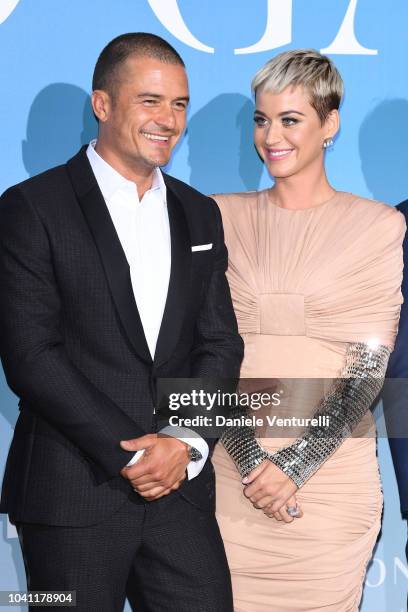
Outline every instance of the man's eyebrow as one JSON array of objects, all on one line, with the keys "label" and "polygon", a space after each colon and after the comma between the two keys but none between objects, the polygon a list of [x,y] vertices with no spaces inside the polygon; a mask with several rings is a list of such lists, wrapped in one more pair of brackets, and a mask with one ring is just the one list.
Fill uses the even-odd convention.
[{"label": "man's eyebrow", "polygon": [[[144,92],[137,94],[137,98],[148,97],[156,99],[163,99],[164,97],[165,96],[155,93],[147,92]],[[175,101],[184,101],[189,102],[190,100],[189,96],[181,96],[176,98],[175,97]]]},{"label": "man's eyebrow", "polygon": [[145,97],[150,97],[159,99],[164,97],[163,96],[155,93],[147,92],[143,92],[137,95],[138,98]]},{"label": "man's eyebrow", "polygon": [[190,101],[190,97],[188,96],[183,96],[175,98],[175,101],[186,101],[188,103]]}]

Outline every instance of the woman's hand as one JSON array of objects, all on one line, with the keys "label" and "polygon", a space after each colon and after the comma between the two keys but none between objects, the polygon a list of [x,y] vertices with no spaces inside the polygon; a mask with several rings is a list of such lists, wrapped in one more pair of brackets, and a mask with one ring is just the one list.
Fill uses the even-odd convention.
[{"label": "woman's hand", "polygon": [[[295,494],[298,489],[296,485],[283,471],[268,460],[265,460],[242,481],[245,486],[244,494],[253,504],[255,508],[263,510],[266,515],[288,523],[293,521],[294,517],[287,513],[287,508],[294,508],[298,507],[296,500]],[[299,508],[299,514],[295,518],[300,518],[303,514]]]},{"label": "woman's hand", "polygon": [[[290,497],[286,503],[279,511],[275,512],[272,509],[272,504],[267,506],[263,508],[263,513],[270,518],[274,518],[279,521],[283,521],[288,523],[292,522],[296,518],[300,518],[303,516],[303,512],[295,496]],[[295,514],[289,514],[288,509],[291,509],[297,513]]]}]

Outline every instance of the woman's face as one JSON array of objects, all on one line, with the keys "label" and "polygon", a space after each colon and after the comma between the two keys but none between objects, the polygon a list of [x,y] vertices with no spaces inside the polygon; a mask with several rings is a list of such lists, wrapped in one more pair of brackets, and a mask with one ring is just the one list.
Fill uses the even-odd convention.
[{"label": "woman's face", "polygon": [[312,168],[323,167],[324,156],[323,151],[324,140],[334,136],[338,128],[338,112],[334,110],[329,114],[323,126],[315,109],[311,105],[308,96],[301,85],[295,87],[290,86],[278,94],[261,90],[257,92],[256,101],[254,136],[255,145],[259,154],[264,161],[271,175],[277,178],[283,178],[306,172]]}]

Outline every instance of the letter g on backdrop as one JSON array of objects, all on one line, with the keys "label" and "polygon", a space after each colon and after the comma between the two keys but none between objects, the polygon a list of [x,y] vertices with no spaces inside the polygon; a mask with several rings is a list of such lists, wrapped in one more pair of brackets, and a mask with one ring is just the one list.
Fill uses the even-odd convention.
[{"label": "letter g on backdrop", "polygon": [[[262,52],[292,43],[292,0],[267,0],[267,20],[264,33],[259,41],[247,47],[234,49],[234,54],[246,54]],[[165,28],[180,41],[193,48],[206,53],[214,53],[215,49],[205,44],[196,38],[186,24],[180,11],[177,0],[147,0],[153,12]],[[350,0],[344,19],[333,42],[327,48],[320,50],[325,53],[359,55],[376,55],[379,51],[367,48],[360,44],[355,35],[354,28],[354,23],[358,0]],[[20,0],[0,0],[0,24],[4,22],[14,10]]]},{"label": "letter g on backdrop", "polygon": [[[267,20],[264,33],[260,40],[248,47],[234,49],[234,54],[246,54],[262,52],[292,43],[292,18],[293,0],[265,0],[267,4]],[[189,46],[203,52],[214,53],[214,48],[203,43],[194,36],[186,24],[180,11],[177,0],[147,0],[151,8],[158,19],[167,30],[180,41]],[[376,55],[379,51],[367,48],[360,44],[355,35],[354,24],[358,0],[350,0],[346,13],[335,38],[329,46],[321,51],[325,53],[353,55]]]},{"label": "letter g on backdrop", "polygon": [[0,24],[4,22],[14,10],[20,0],[0,0]]}]

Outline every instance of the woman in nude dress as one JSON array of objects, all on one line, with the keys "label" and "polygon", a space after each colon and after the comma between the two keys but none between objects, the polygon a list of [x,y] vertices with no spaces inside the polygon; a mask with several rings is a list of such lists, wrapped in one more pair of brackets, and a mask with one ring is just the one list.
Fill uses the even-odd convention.
[{"label": "woman in nude dress", "polygon": [[402,215],[392,207],[333,189],[326,177],[323,152],[332,144],[339,127],[339,107],[343,93],[342,79],[330,60],[312,49],[283,52],[260,69],[253,81],[256,102],[254,135],[256,148],[274,179],[274,186],[264,191],[215,196],[222,213],[229,258],[228,276],[239,327],[246,349],[240,377],[269,379],[271,389],[281,392],[280,416],[328,416],[330,425],[308,426],[294,435],[283,428],[277,438],[272,426],[228,428],[213,456],[217,479],[217,515],[232,573],[235,612],[357,612],[365,574],[381,524],[382,496],[376,454],[376,440],[369,408],[382,385],[388,359],[395,341],[401,301],[402,242],[406,226]]}]

